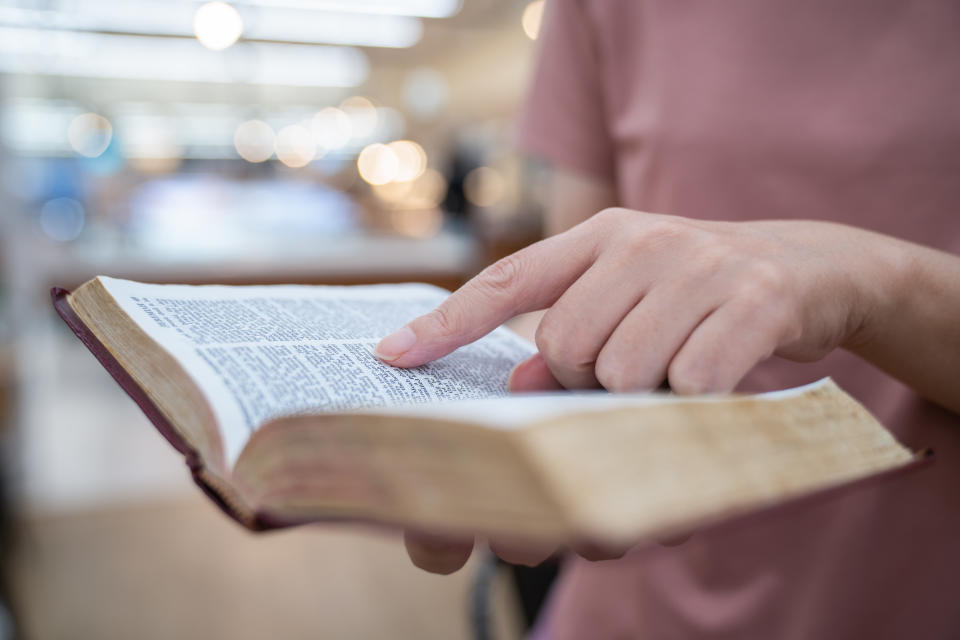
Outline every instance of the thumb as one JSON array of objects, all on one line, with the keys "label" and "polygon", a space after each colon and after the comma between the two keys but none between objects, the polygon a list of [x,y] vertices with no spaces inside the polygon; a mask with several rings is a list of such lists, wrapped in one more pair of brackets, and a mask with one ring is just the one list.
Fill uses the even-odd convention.
[{"label": "thumb", "polygon": [[409,557],[415,566],[428,572],[446,575],[461,569],[471,555],[474,544],[473,539],[461,539],[447,538],[411,530],[404,530],[404,543]]},{"label": "thumb", "polygon": [[562,390],[563,386],[559,383],[550,371],[541,353],[537,353],[516,365],[509,376],[507,385],[510,392],[528,392]]}]

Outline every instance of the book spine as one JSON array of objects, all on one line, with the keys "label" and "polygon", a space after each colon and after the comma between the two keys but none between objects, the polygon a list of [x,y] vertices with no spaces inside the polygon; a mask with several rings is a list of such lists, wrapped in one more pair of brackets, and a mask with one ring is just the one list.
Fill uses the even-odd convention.
[{"label": "book spine", "polygon": [[220,486],[215,477],[206,468],[200,455],[172,426],[166,417],[147,394],[69,305],[69,291],[55,286],[51,291],[53,306],[60,317],[120,386],[139,407],[162,436],[179,452],[184,455],[185,461],[196,484],[230,517],[248,529],[260,530],[284,527],[285,523],[261,517],[233,501],[229,490]]}]

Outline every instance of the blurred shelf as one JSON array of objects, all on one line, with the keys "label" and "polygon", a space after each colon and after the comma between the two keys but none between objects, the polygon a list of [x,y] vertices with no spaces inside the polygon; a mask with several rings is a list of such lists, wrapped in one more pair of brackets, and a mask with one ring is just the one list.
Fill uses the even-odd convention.
[{"label": "blurred shelf", "polygon": [[132,248],[78,247],[69,251],[44,250],[38,261],[47,284],[72,288],[98,274],[152,282],[255,284],[293,283],[314,284],[358,284],[380,282],[423,281],[449,288],[458,286],[475,271],[480,254],[476,241],[466,234],[444,231],[435,236],[423,239],[361,232],[325,237],[288,247],[269,246],[251,247],[245,251],[217,252],[204,255],[197,252],[187,253],[150,252]]}]

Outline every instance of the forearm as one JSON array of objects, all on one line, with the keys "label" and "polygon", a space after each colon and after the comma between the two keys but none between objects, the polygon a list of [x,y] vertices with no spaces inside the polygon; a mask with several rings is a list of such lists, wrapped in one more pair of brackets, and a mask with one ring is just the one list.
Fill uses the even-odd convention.
[{"label": "forearm", "polygon": [[845,346],[851,350],[909,385],[925,397],[955,412],[960,413],[960,256],[954,255],[885,236],[880,243],[878,257],[884,266],[867,285],[873,294],[866,296],[867,311]]}]

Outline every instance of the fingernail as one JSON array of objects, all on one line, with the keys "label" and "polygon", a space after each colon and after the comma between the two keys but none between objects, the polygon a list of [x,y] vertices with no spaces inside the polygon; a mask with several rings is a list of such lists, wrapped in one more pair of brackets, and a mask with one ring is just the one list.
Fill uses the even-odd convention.
[{"label": "fingernail", "polygon": [[399,358],[412,348],[416,341],[416,336],[409,326],[404,327],[385,337],[378,343],[374,350],[374,355],[381,360],[387,362],[391,362]]}]

